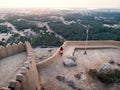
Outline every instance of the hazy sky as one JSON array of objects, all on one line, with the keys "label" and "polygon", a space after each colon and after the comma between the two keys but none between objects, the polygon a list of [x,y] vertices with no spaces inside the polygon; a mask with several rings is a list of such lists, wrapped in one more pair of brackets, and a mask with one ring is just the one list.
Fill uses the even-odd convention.
[{"label": "hazy sky", "polygon": [[0,7],[7,7],[5,8],[14,7],[58,7],[56,8],[65,7],[74,7],[87,8],[85,7],[90,8],[120,8],[120,0],[0,0]]}]

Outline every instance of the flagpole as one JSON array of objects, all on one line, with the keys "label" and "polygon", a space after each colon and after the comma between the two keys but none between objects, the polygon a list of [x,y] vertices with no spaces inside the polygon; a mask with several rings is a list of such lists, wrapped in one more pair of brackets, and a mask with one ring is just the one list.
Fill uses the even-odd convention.
[{"label": "flagpole", "polygon": [[86,31],[86,35],[87,33],[86,37],[85,48],[84,56],[85,55],[87,54],[87,47],[88,37],[89,25]]}]

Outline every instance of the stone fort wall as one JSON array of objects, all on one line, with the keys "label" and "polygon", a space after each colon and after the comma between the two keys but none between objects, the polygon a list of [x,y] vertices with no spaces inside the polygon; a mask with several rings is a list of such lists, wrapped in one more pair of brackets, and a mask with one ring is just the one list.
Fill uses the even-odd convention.
[{"label": "stone fort wall", "polygon": [[0,52],[1,58],[2,58],[16,54],[22,52],[26,51],[27,55],[26,57],[26,61],[24,63],[23,67],[21,67],[19,71],[17,72],[20,72],[16,75],[16,79],[14,80],[10,80],[9,84],[8,85],[8,86],[0,88],[0,90],[40,90],[40,80],[38,74],[37,68],[36,66],[35,55],[33,50],[30,44],[31,43],[26,42],[24,43],[22,43],[10,45],[6,47],[2,47],[0,48]]},{"label": "stone fort wall", "polygon": [[[59,52],[59,48],[54,55],[47,59],[41,62],[36,65],[35,56],[35,54],[30,44],[31,43],[26,42],[26,43],[23,44],[23,43],[16,44],[7,46],[8,47],[0,47],[0,58],[2,58],[16,54],[21,52],[26,51],[27,54],[26,59],[26,60],[23,67],[20,68],[22,69],[20,69],[18,74],[16,75],[16,79],[10,81],[8,86],[6,87],[0,88],[0,90],[40,90],[41,86],[40,88],[40,77],[39,79],[37,68],[42,68],[46,67],[56,60],[61,56]],[[91,46],[98,46],[111,45],[120,47],[120,42],[118,41],[88,41],[88,45]],[[85,41],[67,41],[61,46],[64,48],[66,48],[68,46],[83,46],[85,45]]]},{"label": "stone fort wall", "polygon": [[21,43],[10,45],[5,46],[7,47],[0,46],[0,59],[3,58],[13,55],[18,53],[23,52],[27,49],[25,49],[25,44],[20,42]]},{"label": "stone fort wall", "polygon": [[[88,46],[106,46],[104,45],[108,46],[106,45],[111,46],[109,45],[113,46],[117,46],[120,47],[120,41],[107,40],[103,41],[104,40],[100,41],[88,41],[87,44],[88,42]],[[39,68],[43,68],[46,67],[56,60],[61,56],[59,52],[59,49],[61,48],[59,48],[54,55],[47,59],[37,64],[38,69]],[[65,41],[63,45],[62,46],[64,49],[68,46],[85,46],[86,41],[85,43],[85,41]]]},{"label": "stone fort wall", "polygon": [[[88,46],[102,46],[106,45],[111,46],[109,45],[116,46],[120,47],[120,41],[107,40],[103,40],[101,41],[88,41],[87,44],[88,42]],[[85,43],[87,42],[83,41],[66,41],[63,45],[63,47],[72,46],[85,46]]]}]

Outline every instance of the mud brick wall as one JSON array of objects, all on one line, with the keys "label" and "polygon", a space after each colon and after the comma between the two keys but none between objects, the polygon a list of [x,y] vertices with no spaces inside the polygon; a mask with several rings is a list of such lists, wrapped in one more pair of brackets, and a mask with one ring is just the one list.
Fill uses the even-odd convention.
[{"label": "mud brick wall", "polygon": [[0,59],[10,56],[23,52],[27,49],[25,49],[25,44],[20,42],[21,43],[10,45],[5,46],[7,47],[0,46]]},{"label": "mud brick wall", "polygon": [[[23,44],[24,43],[16,45],[17,44],[15,44],[11,46],[7,46],[5,49],[5,47],[1,47],[3,51],[4,48],[5,50],[6,51],[2,52],[3,56],[5,54],[7,54],[3,57],[13,55],[13,53],[15,54],[21,52],[26,51],[27,55],[26,58],[26,62],[25,60],[24,64],[20,69],[17,75],[16,74],[16,78],[15,80],[11,80],[9,81],[9,85],[5,87],[0,88],[0,90],[41,90],[40,84],[40,80],[38,75],[37,66],[36,68],[35,54],[29,42],[26,42]],[[14,46],[14,50],[13,48]]]}]

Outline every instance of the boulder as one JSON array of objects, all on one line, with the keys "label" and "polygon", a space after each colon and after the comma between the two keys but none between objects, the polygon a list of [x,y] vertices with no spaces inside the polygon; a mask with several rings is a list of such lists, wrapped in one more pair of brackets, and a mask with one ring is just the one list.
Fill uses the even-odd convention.
[{"label": "boulder", "polygon": [[109,84],[109,83],[113,83],[120,80],[120,68],[117,64],[113,64],[105,63],[103,64],[102,64],[98,71],[97,75],[100,80],[104,83]]},{"label": "boulder", "polygon": [[56,78],[58,81],[62,81],[65,82],[65,77],[63,76],[56,76]]},{"label": "boulder", "polygon": [[103,64],[102,64],[98,71],[98,75],[103,75],[109,73],[114,73],[114,70],[120,70],[120,66],[119,68],[118,65],[114,64],[105,63]]},{"label": "boulder", "polygon": [[95,77],[97,74],[97,70],[95,69],[89,69],[89,75],[92,75],[90,76]]},{"label": "boulder", "polygon": [[117,63],[118,66],[120,66],[120,63]]},{"label": "boulder", "polygon": [[114,64],[115,63],[113,59],[110,59],[109,62],[110,64]]},{"label": "boulder", "polygon": [[63,62],[63,64],[67,67],[72,67],[77,66],[76,62],[72,59],[65,59]]},{"label": "boulder", "polygon": [[82,75],[83,75],[83,72],[81,72],[79,73],[74,75],[75,78],[79,80],[80,80]]},{"label": "boulder", "polygon": [[72,80],[68,80],[70,81],[67,81],[68,86],[72,88],[73,89],[77,89],[77,87],[76,87],[74,82]]},{"label": "boulder", "polygon": [[117,61],[116,63],[120,68],[120,61]]}]

